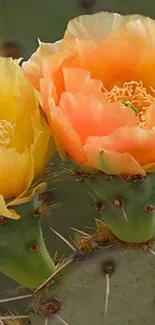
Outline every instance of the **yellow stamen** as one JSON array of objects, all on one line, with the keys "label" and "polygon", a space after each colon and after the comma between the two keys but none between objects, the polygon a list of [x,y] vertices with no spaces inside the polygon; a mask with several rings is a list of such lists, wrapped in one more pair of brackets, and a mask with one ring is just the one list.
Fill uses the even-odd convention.
[{"label": "yellow stamen", "polygon": [[107,91],[104,87],[103,90],[104,102],[128,102],[137,109],[138,113],[137,116],[139,120],[139,124],[141,127],[145,127],[146,114],[150,106],[155,100],[155,90],[151,86],[149,90],[148,90],[144,87],[142,82],[133,81],[129,82],[125,82],[122,87],[120,87],[116,85],[110,90],[112,91]]},{"label": "yellow stamen", "polygon": [[0,120],[0,145],[4,145],[4,146],[9,144],[13,133],[14,128],[11,122],[4,120]]}]

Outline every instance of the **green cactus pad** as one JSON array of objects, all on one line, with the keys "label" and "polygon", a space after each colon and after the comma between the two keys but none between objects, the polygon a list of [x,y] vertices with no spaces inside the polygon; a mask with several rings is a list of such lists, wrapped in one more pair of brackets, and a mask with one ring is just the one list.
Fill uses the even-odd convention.
[{"label": "green cactus pad", "polygon": [[[110,228],[113,234],[120,240],[125,242],[138,243],[146,242],[153,239],[155,235],[155,173],[148,174],[144,177],[139,175],[129,176],[123,176],[109,175],[89,169],[83,169],[82,166],[77,166],[70,162],[66,162],[62,168],[66,173],[67,177],[70,177],[71,181],[70,186],[73,190],[77,188],[77,198],[76,196],[77,208],[74,215],[70,221],[70,225],[74,227],[75,217],[79,212],[79,224],[78,228],[81,227],[81,220],[84,227],[87,226],[92,226],[92,217],[104,221]],[[70,194],[68,191],[68,196],[70,196],[70,206],[75,205],[75,200],[70,190]],[[62,185],[60,182],[58,192],[66,183]],[[64,206],[65,208],[65,201],[63,201]],[[88,201],[88,197],[90,197],[90,201]],[[81,186],[81,192],[80,189],[80,184]],[[55,219],[53,215],[53,220]],[[85,200],[86,206],[84,203]]]},{"label": "green cactus pad", "polygon": [[41,229],[40,218],[33,216],[34,204],[36,204],[36,198],[22,205],[11,207],[22,217],[18,220],[7,219],[6,223],[0,224],[0,271],[24,286],[30,288],[35,288],[39,285],[55,271],[55,266],[46,249]]},{"label": "green cactus pad", "polygon": [[98,211],[99,217],[106,222],[116,237],[122,241],[135,243],[144,242],[152,239],[155,234],[155,174],[150,174],[143,178],[137,175],[128,178],[124,178],[117,176],[110,176],[99,173],[91,177],[84,177],[83,182],[84,186],[89,189],[89,193],[94,199],[96,206],[99,206]]},{"label": "green cactus pad", "polygon": [[[73,262],[71,266],[68,266],[56,281],[50,288],[48,294],[43,295],[40,303],[41,315],[31,315],[32,325],[43,325],[45,320],[45,315],[50,315],[48,321],[48,325],[57,325],[61,324],[70,325],[72,324],[77,325],[81,324],[88,325],[110,325],[117,324],[121,325],[128,324],[132,325],[137,324],[145,325],[154,323],[154,304],[155,292],[154,294],[155,278],[154,273],[155,257],[149,252],[142,252],[130,249],[113,248],[100,250],[92,254],[87,260]],[[110,293],[108,299],[108,305],[106,308],[106,297],[107,275],[109,273],[110,285]],[[52,310],[56,312],[52,316]]]},{"label": "green cactus pad", "polygon": [[[91,170],[82,171],[80,167],[74,165],[66,164],[56,160],[56,166],[50,166],[49,180],[52,182],[53,192],[48,192],[53,202],[62,202],[62,207],[51,211],[50,217],[44,217],[44,227],[48,226],[50,242],[49,249],[58,250],[57,263],[64,257],[70,256],[72,262],[53,278],[54,284],[50,281],[45,283],[46,277],[38,284],[38,288],[42,282],[42,287],[37,293],[33,292],[33,298],[28,311],[31,315],[32,325],[45,325],[46,311],[49,315],[54,308],[56,314],[49,317],[47,325],[54,325],[63,324],[68,325],[81,323],[87,325],[101,324],[112,325],[117,322],[121,325],[128,324],[132,325],[137,324],[145,325],[153,323],[154,295],[154,289],[155,281],[154,272],[155,258],[152,243],[149,239],[153,241],[154,231],[154,188],[155,174],[150,174],[143,178],[136,176],[126,179],[116,176],[110,176],[99,173],[93,174]],[[140,223],[145,216],[147,221],[145,227],[150,235],[144,240],[134,241],[126,240],[129,235],[133,238],[135,223],[131,216],[135,216],[137,228],[136,236],[145,235]],[[105,313],[106,273],[103,264],[106,270],[110,270],[112,261],[115,270],[110,275],[110,290],[107,315]],[[25,207],[28,217],[33,219],[31,227],[34,232],[33,227],[39,224],[41,219],[32,217],[33,201]],[[59,237],[52,233],[50,226],[62,234],[74,247],[76,251],[70,254],[70,248]],[[73,241],[75,232],[69,228],[74,227],[84,231],[88,234],[87,239],[83,233]],[[130,222],[134,227],[129,227],[128,222],[122,213],[121,199],[124,203],[124,209],[131,218]],[[122,231],[120,237],[116,232],[117,222],[112,221],[118,218],[118,229]],[[38,268],[38,276],[41,278],[44,266]],[[35,267],[35,274],[30,275],[34,282],[37,273]],[[10,310],[19,303],[11,305],[11,301],[8,306]],[[125,243],[120,240],[125,231]],[[18,307],[18,313],[23,314],[22,308]],[[95,218],[100,220],[95,225]],[[13,222],[19,223],[23,218]],[[23,210],[25,205],[18,207]],[[15,210],[21,215],[21,210]],[[22,226],[28,228],[28,223]],[[8,226],[9,222],[1,226]],[[110,244],[113,248],[106,248]],[[146,311],[146,300],[148,305]],[[49,277],[54,271],[49,273]],[[126,225],[130,228],[125,229]]]}]

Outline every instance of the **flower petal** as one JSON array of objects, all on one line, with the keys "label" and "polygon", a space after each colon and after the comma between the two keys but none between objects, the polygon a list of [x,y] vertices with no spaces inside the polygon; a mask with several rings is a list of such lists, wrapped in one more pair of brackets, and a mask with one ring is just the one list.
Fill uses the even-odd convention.
[{"label": "flower petal", "polygon": [[144,41],[136,35],[130,33],[130,32],[126,33],[122,30],[115,34],[106,38],[104,42],[93,52],[91,59],[89,57],[85,65],[85,69],[90,70],[92,78],[98,79],[102,81],[105,88],[110,89],[116,84],[122,86],[125,81],[129,81],[134,80],[133,77],[135,75],[135,71],[140,57],[141,52],[144,47]]},{"label": "flower petal", "polygon": [[52,55],[52,56],[45,60],[43,60],[43,77],[46,79],[50,79],[52,78],[57,91],[57,94],[60,95],[64,90],[64,81],[63,74],[62,70],[63,66],[70,66],[74,65],[77,60],[75,56],[72,54],[74,54],[72,50],[66,49],[60,51],[59,52]]},{"label": "flower petal", "polygon": [[12,219],[19,219],[20,217],[16,212],[15,210],[9,209],[7,207],[3,196],[0,193],[0,216],[1,216]]},{"label": "flower petal", "polygon": [[[138,80],[136,81],[142,80],[146,86],[151,85],[151,81],[154,81],[154,76],[151,72],[151,69],[154,69],[153,64],[154,64],[155,50],[145,37],[135,32],[134,28],[131,28],[130,24],[126,24],[123,28],[119,28],[115,31],[107,36],[100,44],[96,44],[95,41],[88,41],[75,38],[69,39],[63,44],[63,48],[75,52],[74,57],[78,66],[91,72],[91,76],[92,78],[101,80],[106,88],[111,89],[116,84],[121,86],[125,81]],[[136,24],[140,19],[132,21]],[[148,68],[150,72],[148,75]]]},{"label": "flower petal", "polygon": [[154,46],[155,44],[155,36],[154,32],[155,28],[155,20],[150,18],[151,17],[140,16],[136,19],[131,21],[128,21],[126,26],[127,30],[128,30],[133,33],[137,35],[141,38],[146,41],[146,43],[150,46]]},{"label": "flower petal", "polygon": [[55,106],[51,101],[51,104],[49,114],[49,120],[48,120],[51,131],[55,141],[58,147],[58,150],[62,148],[67,154],[80,163],[82,163],[85,161],[85,157],[79,136],[73,128],[72,125],[65,114],[63,112],[60,107],[55,107]]},{"label": "flower petal", "polygon": [[80,16],[69,21],[64,37],[64,41],[66,42],[71,39],[76,39],[74,38],[82,39],[88,41],[94,41],[98,43],[101,43],[107,36],[118,28],[122,26],[129,21],[135,20],[143,16],[138,15],[134,15],[122,16],[120,14],[114,13],[105,12],[102,12],[91,15],[86,15]]},{"label": "flower petal", "polygon": [[39,41],[39,48],[35,51],[37,52],[33,53],[29,60],[23,63],[22,66],[26,77],[37,90],[39,90],[40,83],[39,85],[39,79],[43,77],[43,73],[42,68],[43,61],[55,53],[58,52],[61,47],[61,41],[58,41],[54,43],[44,43]]},{"label": "flower petal", "polygon": [[87,160],[86,165],[93,167],[104,172],[105,173],[113,175],[128,174],[133,174],[131,175],[138,174],[145,175],[145,172],[135,159],[128,153],[123,153],[113,152],[115,151],[104,150],[97,148],[91,144],[86,144],[84,147],[85,152],[87,157]]},{"label": "flower petal", "polygon": [[143,84],[147,89],[151,87],[150,86],[153,88],[155,88],[155,76],[153,72],[155,68],[155,48],[150,48],[152,47],[148,46],[141,50],[141,52],[140,57],[138,62],[133,76],[133,80],[137,80],[137,81],[141,80],[143,83]]},{"label": "flower petal", "polygon": [[[50,139],[50,132],[46,123],[40,113],[38,105],[39,105],[36,95],[32,88],[28,84],[28,87],[21,88],[21,95],[15,100],[20,108],[20,110],[17,116],[17,121],[15,126],[13,135],[9,145],[11,147],[15,147],[18,152],[23,153],[25,146],[32,149],[33,158],[34,162],[35,176],[40,173],[47,162],[48,151]],[[29,107],[26,106],[29,104]],[[52,156],[52,151],[51,154]]]},{"label": "flower petal", "polygon": [[127,152],[142,166],[155,162],[155,145],[154,147],[155,139],[155,131],[143,129],[139,127],[133,127],[125,126],[118,129],[113,132],[113,133],[108,136],[104,137],[88,137],[86,143],[86,144],[90,144],[99,149],[108,150],[120,153],[125,153]]},{"label": "flower petal", "polygon": [[[28,84],[23,87],[20,87],[20,91],[18,95],[15,100],[16,105],[20,108],[16,117],[16,123],[14,127],[14,130],[10,144],[10,147],[15,147],[19,152],[23,152],[25,146],[30,147],[33,142],[33,127],[31,123],[30,124],[31,115],[35,112],[37,111],[38,107],[37,99],[34,92],[33,88]],[[39,110],[38,113],[39,115]]]},{"label": "flower petal", "polygon": [[20,93],[20,86],[24,86],[23,87],[27,85],[27,81],[25,79],[23,73],[22,75],[22,70],[16,61],[9,58],[4,58],[0,57],[0,72],[1,70],[0,77],[0,119],[2,120],[6,120],[13,123],[16,122],[16,118],[19,110],[19,108],[15,101],[15,97],[19,95]]},{"label": "flower petal", "polygon": [[[92,53],[92,45],[89,49],[89,44],[81,48],[81,44],[79,44],[79,49],[76,43],[75,49],[79,52],[73,53],[72,47],[70,50],[66,49],[59,52],[54,55],[49,59],[43,62],[43,70],[44,78],[40,78],[40,90],[42,95],[43,101],[43,107],[46,114],[48,114],[49,102],[50,98],[54,98],[55,103],[57,104],[59,99],[61,95],[65,90],[65,86],[70,88],[71,84],[68,77],[73,78],[74,70],[78,66],[82,65],[85,66],[85,62],[88,61],[87,56],[89,56],[88,53],[90,50]],[[102,83],[98,80],[88,80],[86,83],[90,85],[84,85],[83,91],[87,93],[87,87],[95,90],[96,86],[96,95],[99,91],[98,97],[102,95],[99,89]],[[77,68],[77,72],[79,75],[79,83],[81,78],[82,78],[82,69]],[[75,86],[75,79],[73,84]],[[73,65],[74,69],[71,69]],[[84,73],[83,74],[86,74],[86,70]],[[81,73],[81,77],[80,76]]]},{"label": "flower petal", "polygon": [[66,92],[70,92],[77,93],[79,92],[86,95],[93,95],[99,99],[103,100],[102,86],[102,82],[99,80],[91,79],[89,71],[79,68],[72,68],[64,67],[63,70],[63,72],[65,87]]},{"label": "flower petal", "polygon": [[155,102],[151,103],[153,104],[148,108],[148,111],[146,115],[146,128],[150,129],[154,127],[155,127]]},{"label": "flower petal", "polygon": [[42,98],[42,107],[46,115],[48,115],[49,108],[50,102],[51,97],[57,105],[58,101],[58,97],[55,85],[52,78],[44,78],[40,79],[40,90]]},{"label": "flower petal", "polygon": [[147,173],[154,173],[155,171],[155,163],[151,163],[151,164],[144,165],[143,168]]},{"label": "flower petal", "polygon": [[137,125],[138,121],[135,113],[131,108],[119,103],[107,103],[103,104],[97,99],[94,96],[90,95],[87,96],[79,93],[63,93],[60,100],[59,105],[71,123],[74,129],[78,134],[83,144],[88,136],[102,136],[107,135],[116,129],[126,124],[131,125]]},{"label": "flower petal", "polygon": [[[154,73],[151,72],[154,71],[155,63],[155,32],[154,34],[155,28],[155,21],[152,19],[148,17],[142,17],[138,19],[127,23],[127,24],[124,30],[120,31],[120,36],[122,39],[123,33],[125,38],[131,42],[130,38],[136,39],[135,40],[135,44],[134,48],[135,50],[135,54],[138,50],[138,46],[140,50],[140,53],[139,58],[132,77],[132,80],[142,81],[145,87],[147,87],[147,88],[151,86],[155,88],[155,80]],[[137,43],[136,41],[137,38]]]},{"label": "flower petal", "polygon": [[73,52],[67,49],[63,49],[58,52],[55,53],[51,56],[46,59],[43,59],[42,65],[43,69],[43,76],[46,78],[51,78],[59,68],[64,66],[67,63],[65,62],[70,62],[72,59]]},{"label": "flower petal", "polygon": [[0,193],[6,198],[14,197],[17,196],[27,189],[31,183],[34,175],[33,172],[33,163],[31,155],[25,148],[25,150],[22,154],[18,153],[14,148],[7,149],[3,147],[0,147]]},{"label": "flower petal", "polygon": [[40,194],[44,192],[47,188],[47,184],[45,182],[41,182],[43,183],[40,183],[34,187],[34,185],[27,190],[23,193],[14,199],[9,201],[7,204],[7,207],[20,205],[30,201],[35,195],[36,194]]},{"label": "flower petal", "polygon": [[[50,139],[50,131],[47,126],[46,123],[36,111],[32,116],[31,118],[31,122],[33,126],[34,138],[34,142],[32,146],[32,153],[34,161],[34,170],[35,176],[37,176],[42,172],[46,165],[49,157]],[[50,151],[51,157],[53,152],[54,146],[53,146]]]}]

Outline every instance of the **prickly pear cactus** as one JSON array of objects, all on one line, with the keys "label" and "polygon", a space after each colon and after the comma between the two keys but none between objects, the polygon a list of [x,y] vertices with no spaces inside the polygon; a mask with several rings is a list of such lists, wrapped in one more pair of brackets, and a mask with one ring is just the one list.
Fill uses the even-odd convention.
[{"label": "prickly pear cactus", "polygon": [[[60,275],[60,279],[57,279],[47,296],[43,297],[39,307],[40,311],[43,315],[40,320],[40,315],[31,315],[32,324],[44,325],[44,316],[48,320],[48,324],[79,324],[79,319],[85,324],[112,324],[116,322],[120,324],[143,324],[152,323],[154,318],[153,314],[154,306],[154,287],[155,283],[153,266],[154,264],[154,257],[150,253],[137,251],[130,249],[112,248],[104,247],[106,250],[97,251],[86,260],[74,262],[64,270],[64,274]],[[148,309],[144,308],[148,302]]]},{"label": "prickly pear cactus", "polygon": [[[155,235],[155,174],[151,173],[144,175],[112,175],[96,170],[83,168],[76,164],[62,162],[59,158],[55,157],[47,168],[44,178],[48,185],[47,191],[40,195],[35,192],[28,201],[10,205],[9,209],[14,211],[19,218],[13,221],[1,215],[0,222],[0,271],[21,285],[12,295],[0,300],[1,306],[0,324],[13,325],[56,325],[61,324],[68,325],[81,323],[87,325],[101,324],[112,325],[116,323],[121,325],[128,324],[148,325],[154,322],[155,251],[154,245]],[[88,6],[88,1],[80,1],[82,5]]]},{"label": "prickly pear cactus", "polygon": [[[74,230],[74,234],[72,234],[73,241],[66,239],[59,233],[52,229],[56,235],[68,245],[72,251],[68,258],[58,265],[58,269],[54,275],[34,292],[34,300],[32,300],[32,324],[44,324],[44,318],[48,320],[48,324],[79,324],[79,317],[84,324],[103,324],[112,324],[118,319],[120,324],[128,323],[131,324],[137,323],[146,324],[153,321],[154,298],[154,254],[153,247],[155,226],[154,225],[154,173],[143,178],[138,175],[125,180],[120,177],[115,177],[102,174],[89,174],[77,172],[68,168],[68,174],[72,172],[73,182],[79,182],[84,189],[83,195],[87,193],[92,197],[91,205],[94,210],[94,220],[96,217],[96,230],[93,234],[88,229],[91,224],[91,216],[86,218],[83,214],[79,214],[79,219],[83,219],[84,225],[78,230]],[[35,295],[40,297],[39,306],[35,301]],[[149,300],[148,310],[145,309],[146,299]],[[77,198],[77,205],[81,203]],[[138,307],[134,305],[138,300]],[[140,312],[141,308],[145,312]],[[40,314],[44,314],[41,319]],[[136,195],[136,204],[134,203]],[[71,221],[73,223],[74,215]],[[139,307],[139,313],[136,312]]]},{"label": "prickly pear cactus", "polygon": [[[103,174],[80,173],[80,169],[67,164],[63,164],[56,159],[56,166],[50,167],[49,177],[53,184],[53,200],[58,203],[65,192],[66,196],[62,206],[52,211],[51,220],[48,224],[53,244],[53,251],[57,251],[55,258],[56,269],[39,285],[33,290],[14,297],[12,301],[3,301],[4,314],[2,320],[11,319],[18,320],[17,317],[24,316],[20,319],[24,321],[30,320],[31,324],[44,325],[61,324],[79,324],[79,317],[86,325],[101,324],[113,324],[117,319],[121,325],[126,323],[132,324],[143,324],[152,323],[154,318],[154,287],[155,283],[154,270],[154,222],[155,214],[153,209],[154,205],[154,173],[143,178],[137,175],[126,180],[122,178]],[[31,264],[37,276],[32,278],[33,284],[40,281],[39,276],[43,276],[44,267],[38,267],[37,255]],[[32,218],[32,224],[38,222],[40,210],[35,206],[36,215],[31,213],[27,219]],[[34,238],[27,243],[26,238],[26,254],[35,253],[35,249],[29,250],[31,243],[34,249]],[[10,315],[7,310],[8,306],[12,310],[18,310],[18,314]],[[76,214],[75,211],[75,204],[70,204],[76,195]],[[69,219],[66,213],[71,208]],[[122,226],[117,228],[117,219]],[[39,238],[38,248],[42,249]],[[29,208],[32,212],[32,201]],[[129,237],[125,241],[124,234]],[[46,256],[44,249],[42,254]],[[134,202],[136,195],[136,205]],[[22,211],[22,206],[18,211]],[[148,302],[147,310],[145,307]]]}]

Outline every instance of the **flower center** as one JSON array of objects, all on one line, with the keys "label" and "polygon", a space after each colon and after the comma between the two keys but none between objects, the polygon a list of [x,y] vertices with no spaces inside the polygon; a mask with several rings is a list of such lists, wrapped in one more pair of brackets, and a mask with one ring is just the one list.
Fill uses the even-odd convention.
[{"label": "flower center", "polygon": [[151,86],[148,91],[146,89],[141,81],[140,82],[134,81],[130,81],[132,82],[125,82],[122,87],[120,87],[116,85],[110,90],[112,91],[107,91],[104,87],[103,89],[104,101],[107,102],[120,102],[134,110],[139,120],[139,123],[141,127],[145,127],[145,125],[146,115],[150,106],[155,100],[155,90]]},{"label": "flower center", "polygon": [[11,122],[4,120],[0,120],[0,145],[1,145],[5,146],[9,144],[13,133],[14,128]]}]

